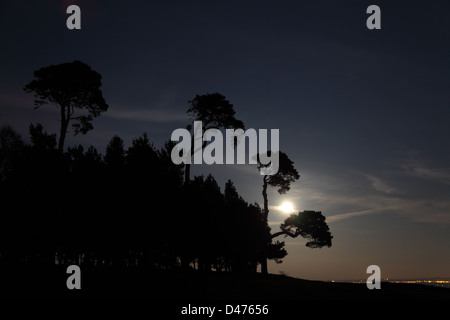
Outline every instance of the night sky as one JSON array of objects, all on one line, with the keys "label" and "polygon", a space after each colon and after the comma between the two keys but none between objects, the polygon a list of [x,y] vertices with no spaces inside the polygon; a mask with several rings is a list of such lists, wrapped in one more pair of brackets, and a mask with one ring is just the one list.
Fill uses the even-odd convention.
[{"label": "night sky", "polygon": [[[32,80],[34,71],[48,65],[81,60],[101,74],[103,95],[111,108],[93,121],[94,129],[84,136],[67,135],[66,145],[93,145],[103,154],[109,140],[116,134],[124,139],[126,146],[145,132],[158,149],[169,138],[174,129],[187,127],[189,101],[197,94],[220,92],[234,105],[236,117],[244,122],[247,128],[280,130],[280,147],[293,161],[301,176],[286,195],[279,195],[275,189],[269,190],[270,224],[274,232],[286,216],[276,209],[283,201],[291,201],[296,210],[315,210],[324,213],[334,238],[332,248],[311,249],[304,246],[306,240],[285,238],[288,255],[282,264],[269,264],[269,271],[307,279],[330,280],[366,279],[366,267],[373,264],[380,266],[382,278],[450,277],[450,54],[449,1],[320,1],[50,1],[0,0],[0,125],[9,124],[29,142],[28,125],[40,121],[48,132],[59,133],[58,108],[49,104],[34,110],[33,95],[24,92],[23,87]],[[254,165],[193,165],[191,175],[212,173],[223,190],[226,181],[230,178],[246,201],[262,203],[262,178]],[[81,9],[81,30],[67,30],[66,7],[76,3]],[[373,3],[381,8],[381,30],[368,30],[366,8]],[[146,210],[164,213],[152,204]]]}]

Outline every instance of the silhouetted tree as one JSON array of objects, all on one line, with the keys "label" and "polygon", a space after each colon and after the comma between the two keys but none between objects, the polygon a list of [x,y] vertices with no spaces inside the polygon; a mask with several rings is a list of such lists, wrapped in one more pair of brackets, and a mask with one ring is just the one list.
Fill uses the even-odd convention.
[{"label": "silhouetted tree", "polygon": [[[61,153],[57,148],[56,134],[48,134],[40,124],[30,124],[30,145],[25,144],[10,127],[3,127],[0,131],[0,147],[1,173],[0,188],[3,206],[10,207],[21,214],[0,214],[0,223],[7,227],[0,235],[0,263],[10,262],[11,267],[20,264],[47,268],[55,264],[79,264],[121,269],[143,267],[150,270],[171,269],[192,266],[200,271],[211,271],[256,272],[257,264],[267,258],[279,262],[286,254],[283,242],[273,242],[265,213],[257,204],[248,204],[239,194],[231,181],[227,182],[223,193],[212,175],[196,177],[188,184],[184,184],[183,165],[173,165],[170,155],[175,142],[169,141],[159,150],[155,149],[146,134],[134,139],[126,150],[122,138],[114,136],[108,144],[104,158],[94,147],[71,146]],[[287,223],[284,231],[294,230]]]},{"label": "silhouetted tree", "polygon": [[[60,107],[60,133],[58,146],[58,150],[62,152],[64,147],[64,143],[68,127],[70,121],[75,120],[76,122],[72,124],[75,134],[81,133],[85,134],[93,128],[92,123],[93,118],[98,116],[107,110],[108,106],[104,100],[101,89],[101,75],[82,62],[78,61],[68,63],[64,63],[41,68],[34,72],[35,80],[33,80],[24,87],[25,92],[33,92],[35,97],[34,103],[37,108],[44,104],[50,103],[54,103]],[[78,115],[74,113],[77,110],[85,109],[87,113]]]},{"label": "silhouetted tree", "polygon": [[[293,163],[284,152],[279,151],[278,155],[279,157],[279,168],[277,173],[273,175],[264,175],[263,180],[263,189],[262,193],[264,202],[264,212],[265,218],[267,221],[269,211],[268,206],[267,186],[276,187],[279,194],[284,194],[290,190],[290,184],[294,182],[300,178],[298,171],[294,167]],[[259,163],[258,170],[265,165]],[[271,165],[269,164],[265,166]]]},{"label": "silhouetted tree", "polygon": [[[30,124],[29,128],[31,144],[31,147],[26,155],[27,161],[26,177],[29,178],[31,183],[33,184],[37,183],[36,189],[40,183],[49,183],[49,186],[61,189],[65,187],[61,182],[63,180],[64,160],[61,154],[56,149],[56,134],[48,134],[44,129],[42,125],[38,123],[37,125]],[[63,197],[67,200],[69,198]]]},{"label": "silhouetted tree", "polygon": [[127,155],[126,160],[129,166],[136,168],[142,169],[146,167],[152,169],[151,166],[155,164],[157,156],[156,150],[150,142],[146,133],[145,133],[140,137],[133,139],[132,144],[127,151]]},{"label": "silhouetted tree", "polygon": [[270,229],[263,217],[263,213],[258,204],[248,204],[237,192],[233,183],[229,179],[225,186],[224,194],[225,204],[224,219],[221,223],[223,235],[222,236],[226,261],[232,271],[243,272],[256,272],[257,264],[259,262],[268,255],[272,258],[284,257],[283,253],[274,247],[272,252],[268,252],[267,245],[271,240]]},{"label": "silhouetted tree", "polygon": [[286,243],[277,241],[274,243],[269,243],[265,248],[265,258],[274,260],[278,264],[282,262],[281,258],[283,258],[287,255],[287,251],[284,248],[285,244]]},{"label": "silhouetted tree", "polygon": [[[20,182],[19,189],[14,197],[16,201],[15,210],[23,214],[20,229],[15,231],[21,235],[19,242],[28,242],[29,246],[22,248],[23,260],[29,263],[48,265],[54,261],[55,249],[59,241],[64,241],[61,237],[63,228],[55,227],[58,222],[65,223],[66,209],[72,201],[71,182],[67,179],[68,173],[64,156],[56,148],[56,135],[47,133],[41,124],[30,124],[29,128],[31,145],[27,145],[24,149],[20,172],[14,177]],[[17,200],[22,198],[28,200],[22,203]],[[15,229],[12,223],[11,228]]]},{"label": "silhouetted tree", "polygon": [[166,188],[174,188],[178,190],[181,186],[183,182],[184,170],[184,164],[180,164],[178,165],[174,164],[171,158],[171,151],[177,143],[170,140],[165,143],[161,149],[157,151],[158,156],[161,163],[161,167],[162,173],[164,177],[162,183],[168,187]]},{"label": "silhouetted tree", "polygon": [[23,152],[24,144],[20,136],[11,126],[7,125],[3,125],[0,129],[0,182],[3,182],[9,178],[9,177],[14,176],[14,172],[21,157]]},{"label": "silhouetted tree", "polygon": [[[267,187],[269,186],[277,188],[278,193],[283,194],[290,190],[290,184],[294,182],[300,178],[298,171],[294,167],[293,163],[284,152],[279,151],[278,155],[279,159],[279,168],[277,173],[273,175],[264,175],[263,180],[263,188],[262,192],[264,203],[264,220],[267,224],[268,220],[268,212],[269,214],[268,204]],[[267,266],[267,260],[262,258],[261,267],[261,271],[264,275],[268,273]],[[258,170],[265,165],[259,163]],[[268,164],[264,166],[271,165]],[[268,247],[270,244],[268,242]]]},{"label": "silhouetted tree", "polygon": [[314,248],[320,248],[324,246],[331,247],[331,240],[333,237],[330,232],[324,216],[320,212],[314,211],[300,211],[299,213],[290,215],[280,226],[281,231],[277,232],[272,235],[272,238],[282,235],[288,236],[295,238],[299,235],[309,240],[306,244],[307,247]]},{"label": "silhouetted tree", "polygon": [[[235,111],[232,104],[220,93],[211,93],[213,94],[196,95],[196,97],[187,103],[190,103],[190,107],[187,112],[192,121],[202,121],[202,130],[205,131],[212,128],[218,129],[223,128],[233,128],[235,129],[240,128],[244,129],[244,123],[240,120],[236,119],[235,115]],[[190,179],[190,165],[186,163],[185,172],[185,183],[187,184]],[[192,137],[191,142],[191,154],[194,147],[194,140]],[[192,129],[191,123],[187,127],[188,131]],[[202,144],[202,150],[206,145],[206,141]],[[198,152],[198,150],[194,150],[194,152]]]},{"label": "silhouetted tree", "polygon": [[31,124],[30,125],[29,130],[32,144],[34,148],[40,150],[40,151],[51,150],[55,149],[56,145],[56,134],[48,134],[40,123],[35,124],[37,125]]},{"label": "silhouetted tree", "polygon": [[124,212],[126,209],[124,198],[126,198],[131,191],[127,187],[126,189],[122,186],[126,186],[131,183],[126,164],[126,155],[124,143],[122,139],[116,135],[108,142],[106,149],[106,153],[104,157],[105,171],[105,181],[108,191],[109,197],[113,200],[107,203],[107,207],[111,204],[111,208],[106,208],[104,210],[120,211]]},{"label": "silhouetted tree", "polygon": [[115,168],[119,170],[125,163],[125,156],[124,143],[122,139],[118,136],[116,134],[110,141],[107,146],[106,149],[106,153],[104,158],[106,165]]},{"label": "silhouetted tree", "polygon": [[215,264],[218,255],[216,251],[220,248],[220,240],[217,231],[221,228],[220,223],[220,217],[223,207],[223,196],[217,182],[210,173],[204,180],[201,187],[201,199],[199,196],[195,202],[195,207],[199,208],[198,212],[190,211],[199,216],[198,225],[200,228],[198,235],[199,244],[198,259],[199,270],[206,271],[211,271],[211,266]]},{"label": "silhouetted tree", "polygon": [[[225,185],[224,192],[224,200],[225,208],[221,223],[221,234],[219,235],[223,241],[222,254],[225,259],[224,267],[229,270],[237,271],[241,271],[244,267],[246,257],[245,254],[245,247],[247,243],[245,242],[246,234],[252,232],[249,230],[245,230],[246,226],[245,211],[247,208],[247,204],[238,193],[232,181],[228,180]],[[231,235],[230,230],[234,230]]]},{"label": "silhouetted tree", "polygon": [[[83,146],[79,145],[74,147],[69,147],[65,154],[65,160],[68,172],[68,176],[64,180],[68,185],[64,187],[63,200],[58,200],[65,209],[61,217],[56,217],[58,222],[63,223],[65,227],[60,232],[59,239],[64,240],[60,242],[60,246],[57,253],[66,260],[70,260],[77,264],[92,263],[87,258],[100,241],[98,240],[106,235],[101,231],[106,219],[104,200],[112,198],[104,178],[104,163],[102,157],[94,147],[90,146],[86,151]],[[82,231],[83,236],[74,238],[73,235],[81,233]]]},{"label": "silhouetted tree", "polygon": [[3,226],[0,235],[0,266],[8,263],[13,264],[19,260],[20,256],[16,249],[21,247],[21,241],[16,241],[21,238],[19,234],[23,220],[16,213],[22,208],[24,201],[17,196],[23,196],[23,179],[22,175],[24,166],[24,162],[25,144],[19,134],[9,125],[3,125],[0,129],[0,194],[1,204],[0,225]]}]

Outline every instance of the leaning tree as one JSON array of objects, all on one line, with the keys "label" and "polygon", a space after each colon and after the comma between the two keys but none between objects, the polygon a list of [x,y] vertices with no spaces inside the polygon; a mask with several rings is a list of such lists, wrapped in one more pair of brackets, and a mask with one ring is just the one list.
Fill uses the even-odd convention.
[{"label": "leaning tree", "polygon": [[309,240],[305,245],[311,248],[331,247],[333,237],[330,232],[327,223],[325,222],[326,218],[320,211],[315,211],[307,210],[305,211],[301,211],[297,214],[291,214],[280,226],[281,231],[272,234],[272,238],[282,235],[294,238],[301,236],[304,238]]},{"label": "leaning tree", "polygon": [[[331,247],[331,241],[333,237],[330,232],[324,217],[321,212],[315,211],[301,211],[296,214],[290,215],[280,226],[280,230],[271,235],[271,240],[281,235],[288,236],[294,238],[300,236],[308,240],[306,246],[312,248]],[[277,173],[272,175],[265,175],[263,178],[263,189],[262,193],[264,201],[264,207],[263,211],[265,222],[268,223],[268,201],[267,190],[268,186],[277,188],[278,193],[283,194],[290,190],[290,184],[301,178],[293,163],[286,154],[280,151],[278,155],[279,157],[279,169]],[[274,246],[285,244],[281,242],[272,243],[271,241],[267,243],[267,255],[262,259],[261,266],[261,272],[267,274],[267,258],[273,258],[270,254],[270,248]],[[271,163],[264,165],[259,161],[259,168],[270,166]]]},{"label": "leaning tree", "polygon": [[[278,156],[279,166],[277,173],[270,175],[263,175],[263,189],[262,193],[264,202],[264,218],[267,222],[269,212],[268,205],[268,201],[267,190],[268,186],[278,188],[277,190],[279,194],[284,194],[290,190],[290,184],[298,180],[300,176],[298,172],[295,168],[292,161],[289,158],[284,152],[279,151],[278,155],[274,153],[272,157]],[[260,162],[258,156],[258,169],[270,166],[270,163],[265,165]]]},{"label": "leaning tree", "polygon": [[[279,152],[271,154],[272,158],[278,156],[279,167],[277,173],[270,175],[263,175],[263,188],[262,193],[264,202],[263,215],[263,219],[266,224],[268,224],[268,215],[269,211],[268,206],[268,199],[267,190],[268,186],[277,188],[278,193],[283,194],[290,190],[290,184],[298,180],[300,176],[298,172],[295,168],[292,161],[289,158],[284,152],[279,151]],[[261,271],[264,275],[268,273],[267,262],[267,257],[271,258],[270,254],[265,254],[265,257],[262,257],[261,266]],[[265,167],[269,167],[272,163],[262,164],[260,160],[261,156],[260,154],[258,157],[258,169]],[[267,247],[267,253],[270,253],[270,248],[273,244],[270,238]],[[275,245],[284,245],[284,243],[275,243]]]}]

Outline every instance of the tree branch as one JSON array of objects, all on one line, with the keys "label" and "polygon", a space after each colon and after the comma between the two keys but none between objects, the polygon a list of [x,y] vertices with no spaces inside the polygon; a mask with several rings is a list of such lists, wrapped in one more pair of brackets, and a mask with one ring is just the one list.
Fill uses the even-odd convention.
[{"label": "tree branch", "polygon": [[293,238],[295,238],[300,234],[296,232],[294,233],[291,232],[286,230],[282,230],[282,231],[277,232],[271,235],[271,237],[272,239],[283,234],[287,236],[289,236]]}]

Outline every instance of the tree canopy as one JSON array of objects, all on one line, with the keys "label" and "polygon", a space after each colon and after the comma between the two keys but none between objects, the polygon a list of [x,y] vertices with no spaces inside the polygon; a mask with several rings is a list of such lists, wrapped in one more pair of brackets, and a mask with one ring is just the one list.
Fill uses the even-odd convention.
[{"label": "tree canopy", "polygon": [[34,72],[34,79],[23,88],[27,93],[34,93],[35,98],[34,103],[37,109],[44,104],[56,104],[60,110],[60,134],[58,146],[59,151],[63,151],[64,143],[69,123],[73,121],[72,126],[75,134],[81,133],[86,134],[89,130],[93,129],[92,120],[108,109],[108,105],[105,100],[100,89],[102,76],[85,63],[76,60],[70,63],[64,63],[41,68]]},{"label": "tree canopy", "polygon": [[[331,246],[332,236],[321,212],[307,211],[289,216],[280,227],[281,231],[272,234],[268,221],[268,206],[267,187],[275,187],[280,194],[288,192],[292,183],[299,179],[300,175],[287,155],[280,151],[278,173],[263,176],[263,190],[264,206],[246,203],[231,180],[227,180],[223,192],[213,175],[189,177],[189,165],[177,165],[172,162],[171,151],[175,144],[170,140],[159,149],[155,148],[146,133],[132,140],[131,146],[126,147],[120,136],[114,135],[107,145],[105,155],[100,154],[95,147],[71,146],[64,150],[64,138],[70,121],[76,133],[85,133],[92,128],[92,119],[108,109],[100,89],[102,76],[81,62],[68,63],[41,68],[35,72],[35,79],[24,88],[28,92],[34,92],[36,107],[48,103],[57,103],[61,112],[61,130],[58,144],[55,134],[48,134],[40,124],[31,124],[29,128],[31,145],[24,143],[19,135],[9,126],[3,126],[0,131],[0,191],[4,197],[4,205],[22,213],[1,216],[3,225],[8,226],[7,232],[0,234],[0,264],[86,264],[92,266],[105,265],[131,268],[168,269],[194,269],[205,271],[255,272],[259,263],[263,273],[267,273],[267,258],[279,263],[287,254],[284,242],[273,239],[280,235],[294,237],[301,236],[309,240],[307,246],[313,248]],[[202,130],[226,128],[244,129],[243,121],[237,119],[232,104],[220,93],[196,95],[190,102],[188,113],[194,120],[202,121]]]},{"label": "tree canopy", "polygon": [[257,265],[267,257],[280,261],[287,253],[282,242],[277,242],[272,246],[267,244],[272,242],[270,232],[259,205],[247,203],[239,193],[232,181],[228,180],[223,190],[212,175],[196,176],[187,186],[182,181],[184,166],[174,165],[169,155],[173,142],[168,142],[159,149],[155,148],[146,133],[133,139],[128,147],[118,135],[113,136],[106,147],[106,155],[101,155],[94,147],[70,146],[62,153],[57,150],[56,135],[47,133],[41,124],[31,124],[30,128],[31,144],[25,144],[11,127],[4,126],[0,131],[0,188],[4,208],[12,208],[21,214],[5,213],[1,218],[2,225],[8,226],[0,236],[0,264],[17,265],[40,265],[47,266],[65,264],[128,268],[145,268],[149,270],[194,269],[206,271],[256,272]]},{"label": "tree canopy", "polygon": [[[279,160],[279,168],[277,173],[273,175],[266,175],[263,180],[270,186],[276,188],[279,194],[284,194],[290,190],[290,184],[294,182],[300,178],[300,176],[297,170],[294,166],[293,160],[290,160],[286,153],[280,151],[278,152]],[[259,164],[259,167],[264,166],[261,164]]]},{"label": "tree canopy", "polygon": [[271,236],[276,237],[280,235],[291,236],[289,237],[295,238],[300,235],[300,236],[309,240],[306,244],[307,247],[314,248],[320,248],[324,246],[331,247],[331,241],[333,237],[330,232],[324,217],[320,211],[301,211],[297,214],[290,215],[280,226],[281,231],[277,232]]},{"label": "tree canopy", "polygon": [[197,95],[192,100],[188,101],[190,106],[187,112],[192,120],[202,121],[204,131],[211,128],[231,128],[235,129],[240,128],[244,129],[244,123],[240,120],[236,119],[233,105],[228,101],[224,95],[216,92],[211,94]]},{"label": "tree canopy", "polygon": [[[187,112],[192,121],[202,121],[202,130],[205,131],[212,128],[219,129],[223,128],[244,129],[244,123],[235,117],[235,111],[233,105],[228,101],[224,95],[217,93],[212,93],[200,95],[196,95],[192,100],[188,101],[190,106]],[[187,184],[190,180],[190,165],[186,163],[185,172],[185,183]],[[192,129],[191,123],[187,127],[188,131]],[[202,149],[206,146],[206,141],[202,144]],[[191,152],[193,149],[193,138],[192,140]]]}]

